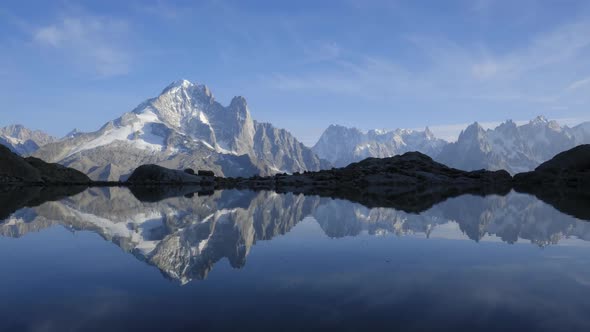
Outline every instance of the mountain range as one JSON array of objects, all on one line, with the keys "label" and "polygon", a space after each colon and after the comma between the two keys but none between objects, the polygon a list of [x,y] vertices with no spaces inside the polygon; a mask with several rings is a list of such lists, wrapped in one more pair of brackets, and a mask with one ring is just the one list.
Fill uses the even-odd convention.
[{"label": "mountain range", "polygon": [[521,126],[510,120],[492,129],[485,129],[476,122],[462,131],[456,142],[449,142],[435,137],[428,127],[422,131],[404,129],[367,131],[336,125],[329,126],[312,148],[306,147],[286,130],[277,128],[268,123],[257,122],[252,118],[245,97],[234,97],[227,107],[217,102],[207,86],[180,80],[169,85],[156,97],[147,100],[131,111],[105,124],[96,131],[86,133],[74,130],[60,139],[17,125],[0,128],[0,143],[19,155],[31,155],[51,163],[59,163],[86,173],[93,180],[124,181],[137,166],[144,164],[156,164],[170,168],[211,169],[218,175],[233,177],[310,171],[343,166],[371,157],[385,158],[411,151],[421,152],[446,165],[465,170],[487,169],[492,170],[505,169],[513,174],[531,170],[558,153],[578,145],[590,143],[590,121],[571,128],[540,116]]},{"label": "mountain range", "polygon": [[369,157],[385,158],[401,154],[412,151],[418,151],[430,156],[434,156],[438,155],[447,142],[441,139],[437,139],[431,131],[427,128],[423,131],[416,131],[404,129],[399,129],[391,131],[385,130],[370,130],[367,132],[363,132],[356,128],[349,128],[337,125],[331,125],[326,129],[312,149],[321,158],[325,159],[337,167],[342,167]]},{"label": "mountain range", "polygon": [[418,131],[398,129],[393,131],[379,130],[371,130],[365,133],[357,129],[331,125],[322,135],[312,150],[319,156],[340,167],[370,157],[384,158],[410,151],[419,151],[448,166],[469,171],[481,169],[496,170],[504,169],[513,174],[532,170],[558,153],[572,148],[578,145],[590,143],[590,122],[586,122],[571,128],[549,120],[542,116],[539,116],[529,122],[519,126],[514,122],[509,120],[492,129],[484,129],[479,123],[475,122],[462,131],[456,142],[449,142],[436,138],[428,128],[423,131]]},{"label": "mountain range", "polygon": [[586,122],[571,128],[566,126],[562,126],[555,121],[549,121],[541,115],[526,124],[519,126],[514,122],[509,120],[493,129],[484,130],[477,122],[469,126],[461,132],[457,141],[446,145],[435,159],[450,166],[467,170],[484,169],[496,170],[504,169],[514,174],[529,171],[561,152],[572,148],[578,145],[590,143],[590,122]]},{"label": "mountain range", "polygon": [[1,144],[7,147],[12,151],[20,155],[27,155],[32,153],[39,149],[40,147],[49,143],[57,141],[58,139],[39,130],[31,130],[21,125],[11,125],[6,127],[0,128],[0,144]]},{"label": "mountain range", "polygon": [[36,157],[77,169],[86,173],[94,180],[125,180],[136,167],[143,164],[157,164],[171,168],[211,169],[218,175],[237,176],[265,175],[281,172],[299,172],[327,167],[327,163],[322,161],[308,148],[287,131],[252,119],[246,101],[243,97],[234,97],[227,108],[218,103],[207,86],[181,80],[173,83],[164,89],[160,95],[142,103],[133,110],[106,124],[97,131],[89,133],[76,132],[58,141],[46,144],[32,154]]}]

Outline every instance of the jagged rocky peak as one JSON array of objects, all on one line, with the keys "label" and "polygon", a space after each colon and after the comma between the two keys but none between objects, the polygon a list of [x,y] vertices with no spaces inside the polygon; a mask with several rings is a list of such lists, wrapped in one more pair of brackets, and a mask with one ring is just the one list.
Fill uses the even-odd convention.
[{"label": "jagged rocky peak", "polygon": [[36,151],[39,147],[55,141],[58,139],[42,131],[29,129],[24,126],[19,124],[15,124],[0,128],[0,144],[7,146],[12,151],[21,155],[27,155]]},{"label": "jagged rocky peak", "polygon": [[173,94],[181,92],[188,92],[192,94],[202,95],[210,98],[214,98],[210,90],[207,86],[203,84],[193,83],[185,79],[181,79],[173,82],[169,85],[162,91],[161,95],[169,94]]},{"label": "jagged rocky peak", "polygon": [[539,115],[537,116],[529,122],[530,124],[535,125],[544,125],[548,123],[550,123],[549,122],[546,117],[542,115]]},{"label": "jagged rocky peak", "polygon": [[428,139],[432,140],[436,139],[435,135],[434,134],[430,129],[428,126],[426,126],[424,132],[424,134]]},{"label": "jagged rocky peak", "polygon": [[347,134],[348,135],[362,135],[363,133],[362,131],[357,128],[353,127],[346,127],[341,125],[335,124],[331,124],[324,132],[321,137],[327,137],[331,135]]},{"label": "jagged rocky peak", "polygon": [[217,103],[209,88],[205,85],[193,83],[187,80],[179,80],[170,84],[162,91],[160,95],[141,104],[132,112],[136,114],[147,118],[155,116],[160,120],[173,126],[179,128],[184,129],[192,119],[196,119],[205,124],[209,122],[208,116],[205,113],[212,108],[220,109],[223,107]]},{"label": "jagged rocky peak", "polygon": [[557,121],[553,120],[548,120],[545,116],[539,115],[530,121],[529,124],[531,127],[538,128],[542,127],[547,128],[554,131],[562,131],[562,127]]},{"label": "jagged rocky peak", "polygon": [[458,141],[459,140],[460,142],[462,139],[471,138],[475,138],[480,137],[485,134],[485,130],[478,122],[474,122],[474,123],[470,125],[460,133]]},{"label": "jagged rocky peak", "polygon": [[231,100],[230,105],[230,107],[241,109],[245,109],[248,107],[246,99],[242,96],[236,96]]},{"label": "jagged rocky peak", "polygon": [[332,125],[327,128],[313,148],[313,150],[321,158],[328,160],[336,166],[345,166],[353,162],[359,161],[368,157],[376,157],[380,158],[389,157],[409,151],[419,151],[435,157],[447,142],[436,138],[432,132],[427,128],[423,131],[418,131],[407,129],[385,130],[387,129],[374,129],[364,132],[356,128],[350,128],[337,125]]},{"label": "jagged rocky peak", "polygon": [[1,128],[0,127],[0,131],[2,134],[9,135],[16,138],[21,138],[26,130],[26,129],[23,125],[19,124],[13,124],[15,125],[11,125]]},{"label": "jagged rocky peak", "polygon": [[512,120],[510,119],[500,124],[498,128],[500,128],[503,130],[512,130],[517,128],[517,124]]},{"label": "jagged rocky peak", "polygon": [[15,124],[0,128],[0,136],[9,137],[19,141],[33,140],[44,144],[51,141],[55,140],[55,138],[48,134],[42,131],[38,130],[31,130],[20,124]]},{"label": "jagged rocky peak", "polygon": [[64,139],[77,137],[78,136],[82,134],[83,134],[83,132],[77,128],[74,128],[74,129],[67,133],[64,137]]},{"label": "jagged rocky peak", "polygon": [[228,109],[233,111],[237,114],[240,119],[244,119],[252,117],[250,115],[250,114],[247,102],[245,98],[241,96],[235,96],[231,101]]},{"label": "jagged rocky peak", "polygon": [[[291,172],[320,169],[320,159],[283,129],[276,129],[282,139],[272,140],[258,130],[274,131],[256,125],[250,114],[246,99],[240,96],[234,97],[227,107],[216,101],[208,87],[185,80],[178,80],[167,86],[161,94],[138,105],[133,111],[125,113],[101,127],[98,131],[85,133],[54,144],[35,153],[37,157],[53,162],[68,164],[98,179],[104,180],[107,173],[109,179],[125,179],[140,164],[155,164],[172,168],[201,168],[214,170],[218,175],[235,176],[249,176],[257,173],[263,175],[275,172]],[[111,172],[96,174],[97,170],[103,169],[106,165],[112,165]]]},{"label": "jagged rocky peak", "polygon": [[463,131],[456,143],[449,144],[436,159],[451,166],[462,169],[469,170],[484,168],[492,170],[505,169],[513,174],[530,171],[556,154],[562,151],[567,150],[577,145],[590,143],[590,126],[586,129],[582,124],[572,128],[561,126],[557,121],[549,120],[543,116],[538,116],[525,124],[517,125],[514,121],[508,120],[493,129],[485,130],[475,123]]}]

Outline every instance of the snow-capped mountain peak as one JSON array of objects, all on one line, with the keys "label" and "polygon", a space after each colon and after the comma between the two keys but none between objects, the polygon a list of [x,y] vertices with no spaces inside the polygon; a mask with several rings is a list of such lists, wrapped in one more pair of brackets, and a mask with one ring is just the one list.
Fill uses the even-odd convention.
[{"label": "snow-capped mountain peak", "polygon": [[471,139],[480,140],[485,134],[485,130],[478,122],[474,122],[474,123],[470,125],[460,133],[459,138],[459,140],[464,140],[469,138]]},{"label": "snow-capped mountain peak", "polygon": [[77,136],[81,134],[83,134],[84,133],[77,128],[74,128],[74,129],[67,133],[63,138],[63,139],[72,138]]},{"label": "snow-capped mountain peak", "polygon": [[37,130],[31,130],[20,124],[16,124],[0,128],[0,144],[7,146],[12,151],[21,155],[26,155],[34,152],[41,146],[57,140],[58,139],[44,132]]},{"label": "snow-capped mountain peak", "polygon": [[330,125],[324,132],[317,143],[312,149],[319,157],[329,161],[336,166],[345,166],[353,162],[359,161],[368,157],[388,157],[410,151],[421,151],[432,155],[436,155],[445,143],[443,140],[436,139],[427,127],[424,131],[418,131],[407,129],[386,130],[384,129],[373,129],[366,132],[363,132],[356,128],[349,128],[338,125]]},{"label": "snow-capped mountain peak", "polygon": [[167,86],[161,94],[140,104],[132,111],[124,114],[119,118],[109,122],[96,132],[86,133],[65,139],[58,144],[37,152],[37,156],[52,162],[60,162],[89,174],[91,178],[103,180],[121,180],[137,166],[147,163],[155,163],[174,168],[196,168],[203,167],[214,170],[218,175],[241,176],[279,172],[299,172],[307,170],[319,170],[321,163],[317,157],[285,130],[275,128],[271,125],[256,123],[251,117],[245,97],[234,97],[227,107],[217,102],[207,86],[193,83],[187,80],[178,80]]},{"label": "snow-capped mountain peak", "polygon": [[485,130],[475,122],[462,132],[457,142],[447,145],[436,159],[441,162],[454,167],[466,170],[472,170],[484,168],[492,170],[505,169],[512,173],[515,173],[532,170],[541,163],[549,159],[558,153],[580,144],[590,143],[590,132],[586,133],[586,128],[582,125],[571,128],[564,126],[553,120],[549,120],[543,116],[538,116],[525,124],[518,127],[513,121],[509,120],[492,129]]},{"label": "snow-capped mountain peak", "polygon": [[542,115],[539,115],[533,119],[529,122],[532,125],[544,125],[548,123],[549,122],[546,117]]},{"label": "snow-capped mountain peak", "polygon": [[432,140],[436,139],[435,135],[434,134],[430,129],[428,126],[426,126],[424,131],[424,135],[430,140]]}]

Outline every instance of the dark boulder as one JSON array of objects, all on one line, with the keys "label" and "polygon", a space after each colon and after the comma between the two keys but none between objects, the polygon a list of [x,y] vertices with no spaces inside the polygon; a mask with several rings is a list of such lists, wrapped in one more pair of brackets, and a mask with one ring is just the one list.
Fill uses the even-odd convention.
[{"label": "dark boulder", "polygon": [[211,177],[215,176],[214,172],[209,170],[199,170],[198,173],[199,176],[204,176]]},{"label": "dark boulder", "polygon": [[0,183],[19,182],[41,182],[41,175],[39,170],[32,166],[19,156],[3,145],[0,145]]},{"label": "dark boulder", "polygon": [[170,184],[181,183],[201,183],[201,177],[189,174],[184,171],[170,169],[160,166],[152,164],[139,166],[128,179],[127,182],[132,184],[151,183],[166,183]]},{"label": "dark boulder", "polygon": [[27,157],[29,158],[25,158],[26,162],[38,170],[39,170],[42,180],[47,183],[90,183],[91,181],[89,177],[85,174],[77,170],[63,166],[63,165],[52,163],[47,163],[40,159],[32,157]]}]

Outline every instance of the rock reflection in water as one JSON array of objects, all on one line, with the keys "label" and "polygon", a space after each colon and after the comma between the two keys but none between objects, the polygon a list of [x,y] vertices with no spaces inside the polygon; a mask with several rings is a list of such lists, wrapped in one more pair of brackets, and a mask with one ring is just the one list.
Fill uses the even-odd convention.
[{"label": "rock reflection in water", "polygon": [[243,267],[252,247],[257,241],[268,240],[288,232],[306,217],[314,218],[327,236],[335,238],[358,235],[363,232],[378,235],[391,233],[397,235],[422,234],[428,237],[444,225],[457,225],[456,231],[449,236],[479,241],[488,236],[494,236],[509,244],[523,239],[540,246],[555,244],[568,236],[590,241],[590,223],[563,214],[533,196],[515,193],[504,196],[493,195],[485,197],[466,195],[444,201],[419,214],[408,213],[391,208],[368,208],[358,203],[343,200],[289,193],[283,194],[266,191],[259,192],[232,190],[199,193],[191,188],[177,189],[173,192],[130,191],[124,188],[91,188],[77,195],[58,201],[51,201],[32,208],[21,208],[0,224],[0,232],[3,236],[18,237],[56,225],[76,231],[92,231],[143,261],[159,268],[166,277],[186,283],[192,280],[205,278],[214,265],[225,257],[233,268]]}]

